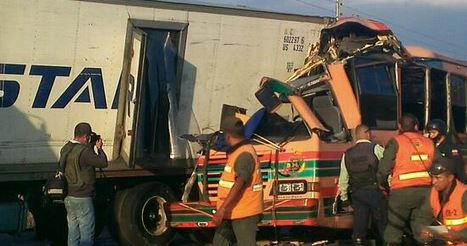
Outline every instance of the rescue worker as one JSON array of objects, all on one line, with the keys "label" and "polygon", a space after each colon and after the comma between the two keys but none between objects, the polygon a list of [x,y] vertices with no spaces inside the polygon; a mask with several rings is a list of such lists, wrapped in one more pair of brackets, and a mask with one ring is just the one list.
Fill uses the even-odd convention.
[{"label": "rescue worker", "polygon": [[257,223],[259,222],[263,209],[263,187],[259,160],[253,147],[244,136],[244,126],[241,120],[235,117],[226,117],[222,124],[221,129],[224,133],[225,140],[230,149],[227,153],[228,159],[218,185],[217,210],[213,218],[214,222],[217,226],[213,241],[213,245],[219,246],[226,245],[232,245],[235,237],[238,246],[256,246],[256,241]]},{"label": "rescue worker", "polygon": [[461,181],[465,183],[465,173],[464,162],[460,152],[457,146],[453,143],[451,138],[447,136],[447,127],[445,122],[439,119],[434,119],[428,123],[426,129],[429,138],[433,140],[436,146],[436,149],[441,157],[446,157],[453,158],[456,164],[456,168],[455,173],[456,177]]},{"label": "rescue worker", "polygon": [[402,241],[402,237],[407,224],[412,230],[418,222],[415,215],[419,210],[428,194],[431,183],[431,179],[428,172],[435,154],[435,148],[433,142],[418,132],[418,123],[416,118],[411,115],[403,115],[400,120],[398,125],[400,134],[390,140],[387,144],[382,158],[379,163],[377,179],[381,187],[389,188],[388,180],[388,176],[392,174],[390,192],[388,200],[388,222],[384,234],[384,240],[389,245],[399,245]]},{"label": "rescue worker", "polygon": [[451,245],[467,245],[467,186],[456,178],[454,174],[457,170],[455,160],[451,158],[441,158],[436,159],[430,170],[430,174],[432,178],[432,185],[430,198],[422,209],[421,217],[428,221],[424,224],[428,226],[431,222],[435,222],[434,224],[446,226],[448,232],[436,235],[440,240],[434,240],[435,233],[427,228],[421,230],[421,238],[426,242],[431,242],[431,245],[446,245],[446,241]]},{"label": "rescue worker", "polygon": [[346,206],[349,202],[347,191],[350,185],[352,199],[353,215],[354,219],[352,239],[353,238],[354,245],[363,245],[367,234],[369,219],[372,218],[376,225],[377,230],[381,240],[383,239],[383,235],[387,220],[387,201],[385,196],[378,186],[376,176],[378,164],[378,160],[382,158],[384,150],[383,147],[370,141],[371,133],[369,127],[363,124],[356,127],[355,133],[356,137],[356,144],[345,152],[341,161],[341,170],[339,178],[339,184],[340,194],[343,206]]}]

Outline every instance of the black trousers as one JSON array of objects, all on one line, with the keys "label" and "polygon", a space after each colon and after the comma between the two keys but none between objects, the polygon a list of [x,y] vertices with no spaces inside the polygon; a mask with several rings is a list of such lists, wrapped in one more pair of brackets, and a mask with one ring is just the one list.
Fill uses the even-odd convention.
[{"label": "black trousers", "polygon": [[371,185],[355,189],[352,192],[352,206],[354,210],[353,217],[353,239],[360,239],[365,240],[367,233],[369,223],[371,218],[375,225],[378,232],[379,240],[383,239],[384,232],[387,222],[387,210],[388,206],[387,200],[383,193],[375,186]]}]

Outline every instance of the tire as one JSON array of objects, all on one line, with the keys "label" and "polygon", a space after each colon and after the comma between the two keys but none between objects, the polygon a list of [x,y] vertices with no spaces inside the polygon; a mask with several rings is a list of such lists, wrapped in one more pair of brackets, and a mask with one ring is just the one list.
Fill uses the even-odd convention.
[{"label": "tire", "polygon": [[123,211],[122,206],[124,200],[129,192],[129,189],[123,189],[125,190],[120,190],[116,192],[115,196],[111,204],[111,208],[113,208],[113,211],[109,211],[113,214],[109,218],[107,226],[108,225],[110,235],[116,240],[119,240],[119,231],[118,233],[119,223],[118,218],[122,217],[121,216],[121,211]]},{"label": "tire", "polygon": [[166,205],[175,200],[173,193],[169,187],[161,183],[153,182],[139,185],[127,191],[125,197],[120,199],[122,200],[117,212],[117,220],[119,240],[122,245],[167,245],[172,238],[173,234],[172,230],[168,225],[168,214],[166,214]]}]

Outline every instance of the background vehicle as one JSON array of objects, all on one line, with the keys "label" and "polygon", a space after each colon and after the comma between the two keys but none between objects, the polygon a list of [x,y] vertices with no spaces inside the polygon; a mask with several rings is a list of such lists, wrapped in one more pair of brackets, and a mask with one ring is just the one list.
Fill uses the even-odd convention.
[{"label": "background vehicle", "polygon": [[[248,118],[242,114],[242,110],[224,110],[222,115],[234,114],[245,119],[248,135],[252,140],[261,160],[264,185],[264,217],[261,223],[262,227],[302,227],[351,228],[352,222],[350,214],[337,213],[336,208],[338,192],[337,184],[342,154],[353,142],[352,130],[362,122],[372,129],[374,141],[384,145],[391,137],[397,134],[397,121],[402,114],[411,113],[418,118],[422,127],[432,118],[444,119],[462,150],[463,157],[467,157],[466,126],[466,103],[467,63],[451,59],[420,48],[404,48],[385,24],[370,20],[354,18],[342,18],[322,30],[319,44],[312,47],[303,67],[299,69],[285,82],[266,77],[262,79],[256,96],[264,107]],[[213,149],[198,161],[198,186],[202,197],[201,202],[173,203],[171,207],[172,216],[171,227],[192,228],[214,227],[211,218],[215,210],[217,183],[226,162],[226,156],[221,147],[213,145]],[[309,233],[308,238],[316,235]]]},{"label": "background vehicle", "polygon": [[66,229],[63,208],[42,200],[42,186],[55,169],[60,148],[72,135],[75,124],[86,120],[104,139],[104,148],[111,161],[109,168],[99,172],[96,202],[99,229],[109,217],[122,244],[139,243],[149,244],[168,240],[171,230],[167,226],[168,215],[164,212],[163,205],[179,197],[187,177],[193,170],[193,158],[197,158],[196,147],[192,149],[178,136],[188,133],[210,133],[219,127],[219,113],[222,103],[235,104],[251,110],[259,106],[253,97],[257,82],[265,73],[284,79],[304,63],[308,44],[318,41],[319,32],[331,18],[284,14],[238,9],[152,1],[26,1],[8,0],[0,2],[0,124],[0,232],[18,232],[32,225],[33,217],[39,233],[46,236],[63,235],[67,233],[57,233],[56,228]]}]

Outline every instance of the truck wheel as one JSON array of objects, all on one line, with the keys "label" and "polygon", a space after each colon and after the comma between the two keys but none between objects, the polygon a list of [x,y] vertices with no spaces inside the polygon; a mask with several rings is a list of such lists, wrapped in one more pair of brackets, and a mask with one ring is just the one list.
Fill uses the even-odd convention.
[{"label": "truck wheel", "polygon": [[175,200],[173,193],[170,188],[163,184],[155,182],[139,185],[128,191],[123,201],[117,220],[120,243],[123,245],[167,245],[173,234],[168,222],[168,215],[166,212],[166,206],[171,202]]},{"label": "truck wheel", "polygon": [[124,200],[129,192],[129,189],[124,189],[116,192],[115,196],[111,204],[111,206],[113,209],[113,211],[111,211],[112,215],[109,219],[108,224],[109,232],[112,237],[116,240],[119,240],[119,236],[118,229],[119,228],[118,224],[118,220],[121,216],[121,212],[123,211],[122,206]]}]

